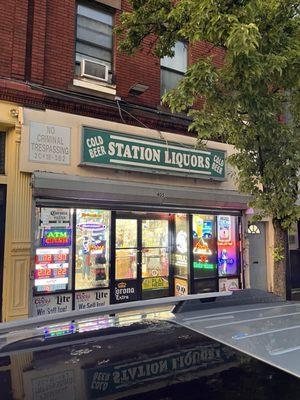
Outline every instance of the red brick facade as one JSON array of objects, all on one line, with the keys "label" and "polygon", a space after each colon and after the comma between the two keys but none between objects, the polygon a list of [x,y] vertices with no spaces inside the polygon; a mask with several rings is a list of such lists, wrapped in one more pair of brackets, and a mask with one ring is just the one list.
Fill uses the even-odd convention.
[{"label": "red brick facade", "polygon": [[[109,99],[113,103],[109,107],[101,102],[101,92],[97,93],[85,91],[84,95],[74,93],[73,84],[75,60],[76,10],[76,0],[8,0],[0,3],[0,99],[18,102],[26,106],[30,105],[41,108],[49,108],[102,118],[116,120],[120,119],[115,99]],[[130,110],[135,117],[141,118],[149,127],[180,132],[186,131],[188,121],[181,117],[175,121],[165,114],[158,111],[160,104],[160,61],[146,49],[131,56],[117,52],[118,37],[114,39],[114,81],[116,85],[116,95],[126,102],[123,106],[139,105],[150,109],[145,111]],[[210,45],[205,43],[199,43],[189,48],[189,63],[195,61],[198,57],[213,54],[217,65],[221,64],[223,55],[220,50],[212,49]],[[149,87],[146,92],[138,96],[129,95],[129,88],[136,83],[141,83]],[[127,114],[126,123],[138,123]],[[127,1],[122,1],[123,8],[128,9]],[[116,10],[116,24],[119,18],[120,11]]]}]

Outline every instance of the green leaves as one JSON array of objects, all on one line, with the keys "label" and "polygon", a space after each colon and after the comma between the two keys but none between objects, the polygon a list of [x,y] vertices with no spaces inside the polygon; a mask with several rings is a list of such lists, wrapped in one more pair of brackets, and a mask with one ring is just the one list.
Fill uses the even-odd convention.
[{"label": "green leaves", "polygon": [[[298,0],[219,0],[179,0],[175,2],[168,0],[130,0],[134,11],[121,15],[121,26],[116,31],[123,36],[119,48],[131,53],[146,45],[159,57],[166,55],[172,56],[172,48],[177,40],[185,40],[192,46],[201,41],[206,41],[206,49],[195,63],[191,65],[179,85],[164,96],[163,100],[173,112],[187,112],[192,119],[189,129],[197,133],[201,143],[209,138],[234,144],[237,152],[229,158],[229,162],[237,168],[236,177],[240,190],[253,196],[252,206],[281,223],[282,228],[288,228],[292,222],[300,216],[296,200],[299,192],[300,146],[300,13]],[[224,54],[224,62],[221,66],[214,57],[216,51]],[[281,117],[285,112],[289,116],[284,125]],[[201,109],[194,106],[201,103]]]},{"label": "green leaves", "polygon": [[229,32],[225,44],[227,49],[232,51],[233,56],[237,56],[243,54],[249,55],[250,51],[255,51],[259,46],[261,38],[258,28],[254,23],[247,24],[243,24],[238,22],[235,22]]}]

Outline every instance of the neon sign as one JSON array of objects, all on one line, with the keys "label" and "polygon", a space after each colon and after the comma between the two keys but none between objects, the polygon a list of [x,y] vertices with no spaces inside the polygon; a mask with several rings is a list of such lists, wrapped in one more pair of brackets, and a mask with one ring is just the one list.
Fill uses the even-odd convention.
[{"label": "neon sign", "polygon": [[43,233],[43,236],[41,241],[41,245],[44,247],[69,246],[71,245],[71,229],[45,229]]},{"label": "neon sign", "polygon": [[194,268],[198,269],[211,270],[215,269],[216,267],[216,265],[212,263],[206,263],[198,262],[194,262],[193,264]]},{"label": "neon sign", "polygon": [[68,268],[61,267],[63,268],[50,268],[36,269],[34,273],[35,279],[44,279],[60,277],[67,277],[68,275]]},{"label": "neon sign", "polygon": [[66,285],[68,284],[69,268],[69,259],[70,249],[62,247],[63,248],[46,247],[48,248],[36,248],[35,264],[35,268],[34,275],[35,285],[38,291],[44,291],[59,290],[66,289]]},{"label": "neon sign", "polygon": [[195,254],[206,255],[212,255],[212,251],[209,247],[207,243],[202,239],[200,239],[196,244],[193,250],[194,255]]},{"label": "neon sign", "polygon": [[77,227],[82,230],[92,230],[103,231],[106,229],[106,225],[100,222],[95,222],[91,221],[89,222],[84,222],[77,224]]},{"label": "neon sign", "polygon": [[235,217],[226,215],[217,215],[218,247],[218,268],[219,276],[233,275],[237,275],[237,249],[236,234]]}]

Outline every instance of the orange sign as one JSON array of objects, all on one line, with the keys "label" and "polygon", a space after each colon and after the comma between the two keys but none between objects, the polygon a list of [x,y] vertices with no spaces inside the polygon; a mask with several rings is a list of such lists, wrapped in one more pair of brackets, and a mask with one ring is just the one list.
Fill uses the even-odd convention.
[{"label": "orange sign", "polygon": [[174,282],[175,290],[175,296],[181,296],[188,295],[188,281],[184,279],[179,278],[175,278]]}]

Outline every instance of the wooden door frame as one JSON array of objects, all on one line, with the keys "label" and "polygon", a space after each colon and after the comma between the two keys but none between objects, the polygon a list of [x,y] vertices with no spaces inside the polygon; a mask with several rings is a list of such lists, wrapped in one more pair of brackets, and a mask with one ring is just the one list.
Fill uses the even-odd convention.
[{"label": "wooden door frame", "polygon": [[[7,190],[6,185],[0,185],[0,239],[0,322],[2,321],[2,317],[3,291],[3,281],[4,261],[4,255],[5,233],[5,228],[6,206],[6,194]],[[1,201],[1,196],[3,199],[3,201]]]}]

